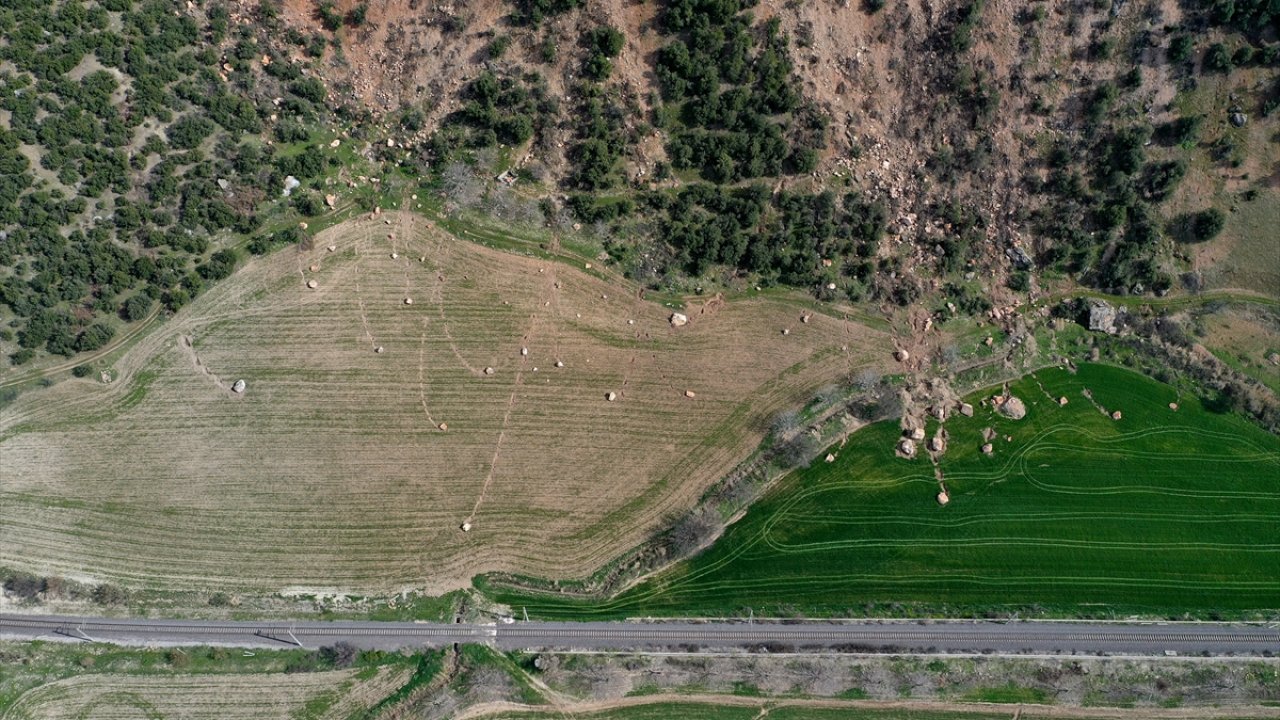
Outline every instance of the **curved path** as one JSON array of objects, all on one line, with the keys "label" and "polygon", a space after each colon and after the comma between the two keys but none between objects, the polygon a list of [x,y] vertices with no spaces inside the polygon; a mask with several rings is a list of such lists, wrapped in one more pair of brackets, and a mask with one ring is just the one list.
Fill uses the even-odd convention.
[{"label": "curved path", "polygon": [[761,646],[772,652],[832,650],[855,652],[967,652],[1061,654],[1105,653],[1109,654],[1214,655],[1280,652],[1280,624],[1149,623],[934,621],[761,622],[638,622],[612,623],[516,622],[501,624],[450,624],[405,622],[337,621],[206,621],[147,619],[116,619],[0,614],[0,639],[56,639],[125,644],[217,644],[247,647],[320,646],[346,641],[365,648],[392,649],[439,646],[456,643],[486,643],[505,649],[567,648],[601,648],[635,650],[699,647],[720,648]]}]

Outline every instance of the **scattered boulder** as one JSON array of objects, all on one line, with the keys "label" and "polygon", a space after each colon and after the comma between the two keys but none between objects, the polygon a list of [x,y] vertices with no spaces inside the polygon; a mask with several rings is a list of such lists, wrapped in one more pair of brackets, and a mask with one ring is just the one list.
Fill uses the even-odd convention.
[{"label": "scattered boulder", "polygon": [[1248,121],[1248,117],[1244,112],[1235,111],[1230,113],[1229,120],[1232,126],[1239,128],[1244,127]]},{"label": "scattered boulder", "polygon": [[530,353],[527,347],[522,347],[520,353],[522,356],[526,356]]},{"label": "scattered boulder", "polygon": [[384,347],[382,346],[376,346],[373,351],[377,354],[382,354],[384,351]]},{"label": "scattered boulder", "polygon": [[336,251],[336,246],[334,245],[330,245],[326,248],[328,252],[332,252]]},{"label": "scattered boulder", "polygon": [[398,253],[394,252],[393,251],[390,255],[391,259],[396,260],[394,259],[398,259]]},{"label": "scattered boulder", "polygon": [[1065,406],[1070,402],[1066,396],[1061,396],[1057,401],[1059,406]]},{"label": "scattered boulder", "polygon": [[692,399],[696,397],[696,393],[691,390],[684,391],[684,397]]},{"label": "scattered boulder", "polygon": [[831,463],[835,461],[836,457],[833,453],[829,453],[825,456],[825,460],[827,463]]},{"label": "scattered boulder", "polygon": [[999,412],[1008,418],[1014,420],[1020,420],[1026,416],[1027,410],[1025,403],[1019,398],[1012,396],[1008,396],[998,406]]},{"label": "scattered boulder", "polygon": [[931,452],[938,453],[940,454],[945,452],[946,448],[945,440],[942,436],[938,435],[930,439],[928,447]]},{"label": "scattered boulder", "polygon": [[484,370],[485,375],[492,375],[495,373],[495,369],[492,367],[486,367]]},{"label": "scattered boulder", "polygon": [[291,195],[292,191],[301,185],[300,181],[295,177],[289,174],[284,181],[284,187],[282,191],[282,196],[287,197]]},{"label": "scattered boulder", "polygon": [[460,529],[465,533],[470,531],[472,525],[470,521],[465,521],[460,525]]},{"label": "scattered boulder", "polygon": [[904,349],[898,349],[894,354],[895,359],[900,362],[904,362],[908,361],[910,357],[909,352]]},{"label": "scattered boulder", "polygon": [[1017,269],[1022,270],[1026,270],[1030,269],[1034,266],[1034,262],[1030,255],[1020,246],[1016,245],[1006,249],[1005,255],[1011,260]]},{"label": "scattered boulder", "polygon": [[565,366],[564,365],[563,361],[557,360],[554,364],[556,368],[562,368]]},{"label": "scattered boulder", "polygon": [[811,314],[806,313],[801,316],[801,319],[802,323],[809,323],[811,318]]},{"label": "scattered boulder", "polygon": [[790,334],[790,329],[788,328],[784,328],[781,330],[781,334],[785,336]]},{"label": "scattered boulder", "polygon": [[333,194],[325,194],[325,203],[330,209],[335,207],[337,197]]},{"label": "scattered boulder", "polygon": [[921,441],[926,437],[926,433],[923,427],[918,427],[911,429],[908,435],[913,441]]},{"label": "scattered boulder", "polygon": [[414,303],[413,302],[412,298],[405,298],[404,300],[404,304],[407,305],[411,305]]},{"label": "scattered boulder", "polygon": [[972,405],[968,403],[961,403],[959,407],[959,411],[962,416],[969,417],[973,417],[974,413],[974,409]]},{"label": "scattered boulder", "polygon": [[447,431],[448,429],[448,424],[444,422],[440,422],[438,426],[439,430],[443,431]]},{"label": "scattered boulder", "polygon": [[1122,419],[1122,415],[1121,411],[1117,410],[1111,413],[1111,419],[1117,421]]},{"label": "scattered boulder", "polygon": [[1115,334],[1117,331],[1115,325],[1118,310],[1105,301],[1096,298],[1089,301],[1089,311],[1088,328],[1093,331]]},{"label": "scattered boulder", "polygon": [[898,445],[898,451],[904,456],[910,458],[915,456],[916,450],[915,442],[909,438],[902,438]]},{"label": "scattered boulder", "polygon": [[944,489],[937,494],[936,499],[939,505],[943,505],[944,506],[948,504],[950,499],[948,494]]},{"label": "scattered boulder", "polygon": [[981,451],[986,455],[993,455],[994,446],[990,443],[986,443],[981,446]]},{"label": "scattered boulder", "polygon": [[676,312],[671,315],[669,321],[673,327],[681,327],[687,324],[689,320],[687,315]]},{"label": "scattered boulder", "polygon": [[606,401],[612,402],[617,399],[617,394],[614,392],[609,392],[605,395]]},{"label": "scattered boulder", "polygon": [[1177,411],[1179,407],[1178,403],[1174,402],[1170,402],[1172,403],[1169,403],[1169,409],[1173,411]]},{"label": "scattered boulder", "polygon": [[245,391],[246,387],[246,381],[242,379],[237,379],[231,388],[234,393],[241,394]]},{"label": "scattered boulder", "polygon": [[318,282],[315,280],[309,280],[307,283],[307,287],[311,289],[316,289],[318,286]]}]

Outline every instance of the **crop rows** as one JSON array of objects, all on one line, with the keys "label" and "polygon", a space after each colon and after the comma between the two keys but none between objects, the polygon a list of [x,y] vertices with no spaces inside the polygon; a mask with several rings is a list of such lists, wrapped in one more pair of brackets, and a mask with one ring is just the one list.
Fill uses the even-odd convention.
[{"label": "crop rows", "polygon": [[[565,266],[486,250],[451,238],[412,216],[387,214],[395,224],[365,218],[325,232],[310,250],[287,249],[256,261],[202,297],[119,361],[123,378],[111,386],[81,381],[53,388],[36,402],[19,401],[0,423],[0,453],[11,477],[0,494],[0,563],[51,573],[114,579],[134,584],[378,591],[410,586],[439,590],[465,585],[476,572],[506,570],[558,576],[588,573],[683,507],[754,448],[773,413],[803,402],[816,387],[849,375],[880,354],[881,334],[820,315],[803,324],[796,309],[770,300],[731,302],[677,330],[668,323],[669,310],[643,300],[622,281],[609,283]],[[229,390],[238,378],[248,383],[243,396]]]}]

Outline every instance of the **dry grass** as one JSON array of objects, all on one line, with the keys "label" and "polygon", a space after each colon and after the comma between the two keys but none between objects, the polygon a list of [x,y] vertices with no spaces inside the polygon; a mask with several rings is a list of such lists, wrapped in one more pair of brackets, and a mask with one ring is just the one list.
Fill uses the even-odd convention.
[{"label": "dry grass", "polygon": [[182,718],[186,720],[264,720],[270,718],[340,719],[369,708],[405,682],[408,669],[381,669],[374,677],[361,681],[352,670],[313,673],[221,675],[202,674],[151,676],[120,674],[87,674],[56,681],[27,692],[2,716],[4,720],[52,720],[90,718],[105,720]]},{"label": "dry grass", "polygon": [[[478,572],[501,570],[560,577],[585,574],[650,533],[670,514],[688,506],[715,480],[756,447],[772,415],[806,400],[815,389],[889,357],[885,334],[820,314],[801,324],[799,310],[779,300],[735,301],[699,314],[683,329],[670,328],[667,309],[639,299],[635,288],[549,262],[505,254],[456,240],[414,216],[389,214],[395,225],[363,218],[322,233],[311,251],[286,250],[251,263],[138,344],[119,363],[122,379],[109,387],[83,380],[24,396],[0,417],[0,457],[7,475],[0,501],[0,564],[143,585],[279,590],[296,587],[374,592],[413,586],[438,591],[464,586]],[[249,384],[242,397],[227,389],[241,377]],[[457,529],[467,517],[475,523],[470,534]]]}]

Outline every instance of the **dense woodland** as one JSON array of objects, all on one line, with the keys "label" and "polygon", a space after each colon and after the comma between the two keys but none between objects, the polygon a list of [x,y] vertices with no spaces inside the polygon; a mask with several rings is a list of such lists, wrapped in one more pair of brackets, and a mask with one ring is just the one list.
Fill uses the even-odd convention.
[{"label": "dense woodland", "polygon": [[[22,365],[41,351],[68,356],[104,346],[122,324],[180,308],[212,282],[229,276],[239,260],[238,239],[258,230],[260,202],[278,196],[288,174],[304,182],[321,176],[331,161],[310,131],[325,112],[326,86],[247,33],[229,37],[226,7],[214,3],[204,20],[174,12],[170,2],[17,0],[0,9],[0,60],[12,69],[0,70],[0,107],[7,119],[0,129],[0,302],[8,311],[0,339],[17,341],[9,361]],[[249,69],[265,56],[274,60],[264,67],[272,87],[258,88]],[[265,118],[283,117],[264,138]],[[282,96],[279,106],[270,101],[267,89]],[[224,57],[217,47],[231,47]]]},{"label": "dense woodland", "polygon": [[[0,335],[12,363],[24,364],[42,352],[69,356],[102,347],[128,325],[176,309],[234,270],[243,252],[262,253],[307,239],[294,221],[326,213],[321,183],[342,161],[325,142],[339,130],[359,134],[362,115],[335,103],[315,72],[366,18],[367,5],[340,15],[331,4],[317,3],[318,35],[284,26],[276,0],[258,2],[254,27],[231,27],[227,6],[217,1],[184,13],[162,0],[13,0],[0,9]],[[459,162],[488,177],[478,151],[543,144],[552,131],[567,131],[565,175],[539,179],[548,220],[560,202],[581,223],[610,228],[610,253],[650,284],[714,274],[803,287],[824,298],[875,299],[904,305],[921,300],[921,286],[903,281],[904,258],[880,252],[889,218],[882,199],[852,184],[805,182],[828,148],[827,117],[801,93],[792,59],[795,42],[776,21],[755,19],[752,0],[664,0],[654,28],[661,40],[652,65],[657,84],[644,112],[616,78],[614,64],[629,40],[618,28],[586,22],[569,44],[545,30],[549,20],[582,8],[579,0],[513,0],[508,27],[492,30],[482,71],[457,91],[461,106],[437,128],[423,128],[423,108],[400,108],[398,128],[428,138],[402,167],[430,184]],[[1129,70],[1081,90],[1080,112],[1025,181],[1034,203],[1024,212],[1045,250],[1009,272],[1009,287],[1025,291],[1036,270],[1066,274],[1111,293],[1163,293],[1178,280],[1162,246],[1211,240],[1226,224],[1222,209],[1205,206],[1169,219],[1161,208],[1187,173],[1185,154],[1198,144],[1206,118],[1190,115],[1153,127],[1134,114],[1118,112],[1141,85],[1150,38],[1142,35],[1128,48],[1111,45],[1104,28],[1091,51],[1098,59],[1130,57]],[[1195,0],[1160,52],[1175,65],[1181,87],[1193,86],[1198,76],[1280,66],[1279,12],[1273,0]],[[958,6],[933,43],[948,70],[937,84],[937,107],[962,121],[973,135],[939,151],[927,168],[944,188],[990,161],[991,147],[982,141],[1004,102],[988,71],[967,61],[987,7],[976,0]],[[963,277],[989,238],[990,220],[959,196],[930,207],[950,231],[926,240],[948,301],[966,311],[982,311],[989,303]],[[647,177],[627,177],[637,144],[658,131],[667,155]],[[1241,99],[1241,116],[1266,117],[1280,107],[1280,77],[1274,72],[1261,95]],[[575,76],[565,97],[552,96],[544,77],[568,57]],[[1240,164],[1243,149],[1227,134],[1211,150],[1215,163]],[[876,1],[850,12],[886,12],[888,4]],[[287,175],[302,184],[288,198],[281,195]],[[1043,8],[1028,8],[1025,22],[1034,23]],[[661,265],[639,271],[641,255]],[[533,41],[512,43],[519,32]]]}]

